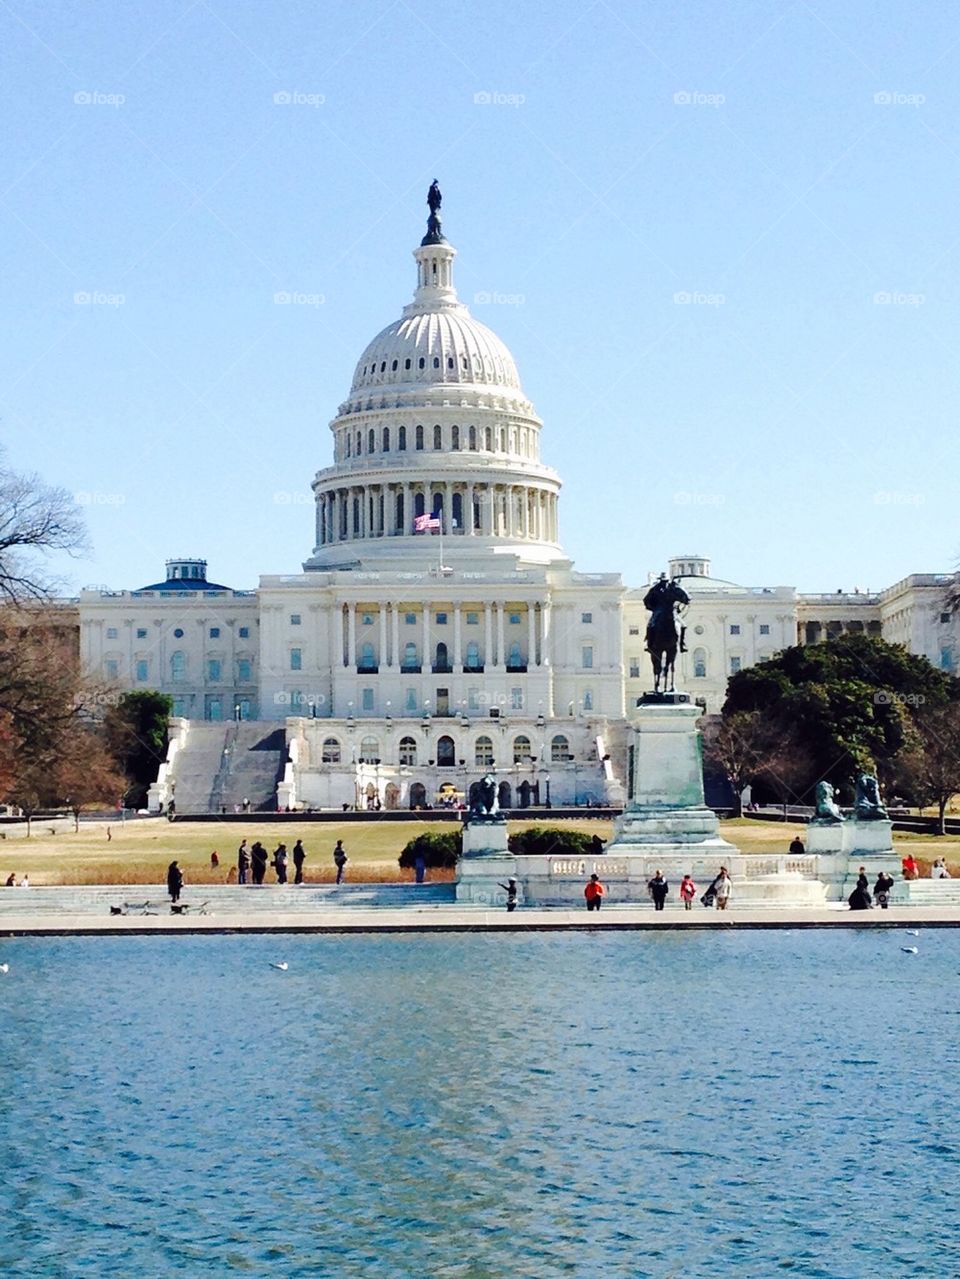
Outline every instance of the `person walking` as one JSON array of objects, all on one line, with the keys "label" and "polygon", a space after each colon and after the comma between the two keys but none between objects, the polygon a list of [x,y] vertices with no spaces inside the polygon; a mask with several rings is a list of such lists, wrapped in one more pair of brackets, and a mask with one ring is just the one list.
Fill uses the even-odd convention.
[{"label": "person walking", "polygon": [[343,847],[342,840],[338,839],[333,853],[333,857],[337,872],[335,881],[338,885],[342,883],[343,879],[344,870],[348,860],[347,855]]},{"label": "person walking", "polygon": [[874,898],[881,909],[887,909],[889,905],[889,899],[890,891],[894,884],[894,880],[892,876],[881,870],[878,875],[874,888]]},{"label": "person walking", "polygon": [[679,889],[679,894],[684,905],[684,909],[688,911],[692,909],[692,904],[696,894],[696,885],[689,873],[684,876]]},{"label": "person walking", "polygon": [[267,851],[258,840],[253,845],[250,853],[252,877],[254,885],[261,886],[264,880],[267,863]]},{"label": "person walking", "polygon": [[285,885],[287,882],[287,851],[284,843],[280,843],[275,851],[273,855],[272,865],[276,872],[278,884]]},{"label": "person walking", "polygon": [[298,839],[295,844],[293,850],[292,855],[295,872],[294,884],[303,884],[303,867],[306,855],[302,844],[302,840]]},{"label": "person walking", "polygon": [[717,878],[712,886],[714,893],[717,910],[727,910],[732,890],[732,883],[727,868],[722,866]]},{"label": "person walking", "polygon": [[604,886],[600,880],[598,875],[593,873],[584,890],[584,895],[586,902],[587,911],[601,910],[602,900],[606,891]]},{"label": "person walking", "polygon": [[168,867],[167,876],[167,889],[173,903],[177,903],[180,897],[184,880],[183,871],[178,867],[178,863],[175,859]]},{"label": "person walking", "polygon": [[510,877],[507,884],[497,884],[507,893],[506,902],[506,909],[508,913],[512,913],[516,909],[518,901],[518,887],[516,878]]},{"label": "person walking", "polygon": [[244,838],[239,847],[237,857],[237,870],[238,876],[237,881],[239,884],[246,885],[248,881],[248,871],[250,864],[250,857],[247,847],[247,842]]},{"label": "person walking", "polygon": [[648,891],[654,902],[654,909],[657,911],[663,911],[666,898],[669,892],[669,885],[663,874],[662,870],[658,869],[655,875],[648,883]]}]

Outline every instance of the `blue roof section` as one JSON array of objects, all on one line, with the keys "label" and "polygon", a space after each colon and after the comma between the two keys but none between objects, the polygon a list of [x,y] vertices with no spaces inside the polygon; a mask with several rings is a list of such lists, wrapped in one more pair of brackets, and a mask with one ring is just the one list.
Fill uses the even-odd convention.
[{"label": "blue roof section", "polygon": [[231,588],[202,579],[194,578],[176,578],[139,588],[142,591],[182,591],[187,592],[206,591],[229,592]]}]

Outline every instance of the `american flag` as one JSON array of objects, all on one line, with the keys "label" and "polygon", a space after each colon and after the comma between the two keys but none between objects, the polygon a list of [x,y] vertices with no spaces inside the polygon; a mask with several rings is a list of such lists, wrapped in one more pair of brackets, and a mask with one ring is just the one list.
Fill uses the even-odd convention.
[{"label": "american flag", "polygon": [[427,514],[414,517],[414,532],[421,532],[433,530],[438,530],[442,527],[440,518]]}]

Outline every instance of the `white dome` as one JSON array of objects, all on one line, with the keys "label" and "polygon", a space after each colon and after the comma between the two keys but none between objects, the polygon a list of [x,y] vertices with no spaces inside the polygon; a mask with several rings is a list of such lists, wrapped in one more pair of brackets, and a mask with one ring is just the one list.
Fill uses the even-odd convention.
[{"label": "white dome", "polygon": [[366,348],[357,365],[350,394],[396,386],[456,384],[501,388],[516,392],[522,391],[516,365],[507,347],[492,331],[471,316],[464,306],[457,304],[430,311],[417,309],[381,331]]}]

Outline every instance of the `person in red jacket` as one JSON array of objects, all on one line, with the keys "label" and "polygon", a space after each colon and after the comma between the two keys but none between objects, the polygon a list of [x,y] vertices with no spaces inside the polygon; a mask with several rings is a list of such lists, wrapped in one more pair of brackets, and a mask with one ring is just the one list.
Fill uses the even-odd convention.
[{"label": "person in red jacket", "polygon": [[593,874],[590,880],[585,887],[584,894],[588,911],[601,909],[602,900],[606,890],[599,878],[598,874]]},{"label": "person in red jacket", "polygon": [[696,886],[690,874],[686,874],[683,878],[679,889],[679,893],[684,905],[684,909],[688,911],[692,909],[692,903],[696,895]]}]

